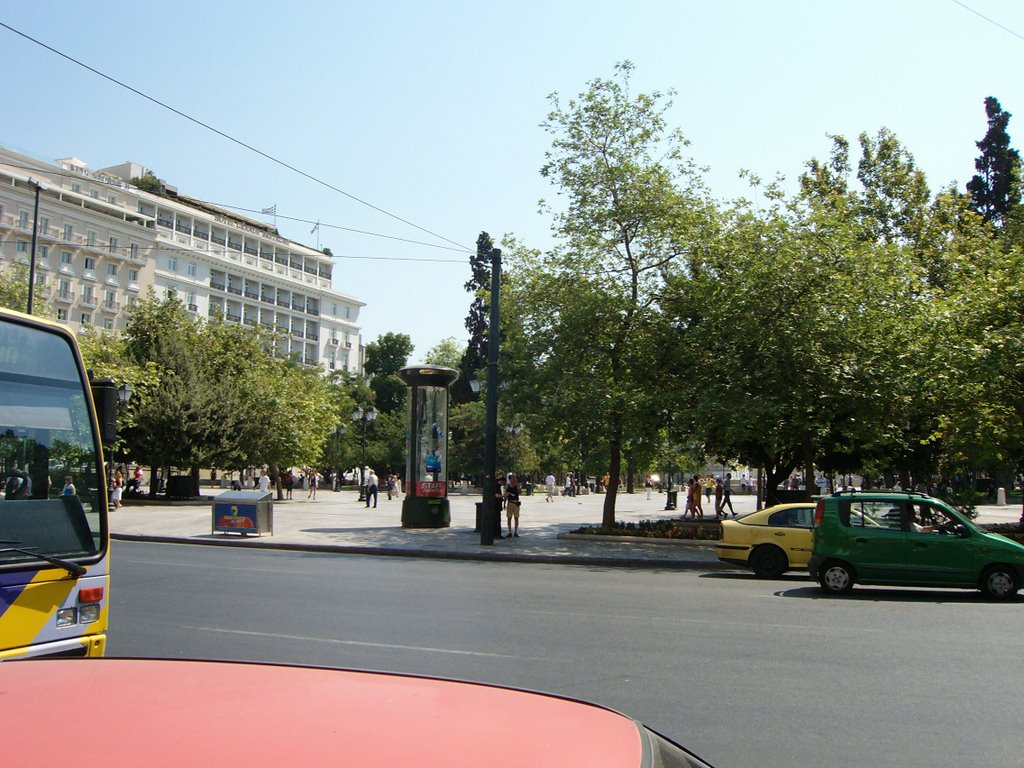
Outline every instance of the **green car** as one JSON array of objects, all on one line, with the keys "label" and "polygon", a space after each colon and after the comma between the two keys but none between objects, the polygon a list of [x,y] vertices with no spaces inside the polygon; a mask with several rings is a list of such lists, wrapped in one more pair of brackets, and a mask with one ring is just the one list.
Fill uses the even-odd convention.
[{"label": "green car", "polygon": [[1024,574],[1024,546],[1001,535],[984,531],[941,500],[915,493],[879,491],[854,491],[837,493],[820,498],[815,509],[813,550],[808,566],[811,577],[817,579],[822,589],[829,594],[847,594],[855,583],[976,589],[993,598],[1004,599],[1012,597],[1020,588]]}]

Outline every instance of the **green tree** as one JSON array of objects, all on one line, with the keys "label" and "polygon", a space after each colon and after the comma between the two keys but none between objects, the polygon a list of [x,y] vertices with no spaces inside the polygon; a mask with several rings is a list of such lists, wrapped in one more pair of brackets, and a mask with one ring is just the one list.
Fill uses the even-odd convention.
[{"label": "green tree", "polygon": [[444,366],[458,370],[462,360],[465,354],[466,348],[458,343],[454,338],[450,337],[442,340],[426,353],[424,360],[428,364]]},{"label": "green tree", "polygon": [[986,135],[976,145],[982,154],[975,160],[975,167],[978,172],[967,184],[967,191],[971,195],[975,208],[985,220],[996,225],[1002,225],[1012,210],[1021,204],[1021,160],[1018,151],[1010,147],[1010,139],[1007,129],[1011,114],[1003,110],[995,97],[990,96],[985,99],[985,108],[988,124]]},{"label": "green tree", "polygon": [[[563,416],[557,434],[574,440],[582,466],[596,453],[605,452],[610,482],[603,510],[603,524],[614,524],[616,495],[624,443],[653,413],[649,371],[655,351],[650,344],[651,329],[659,323],[658,297],[666,274],[693,251],[708,221],[708,208],[697,171],[683,156],[685,141],[679,132],[669,130],[664,116],[671,103],[660,93],[632,95],[629,88],[632,64],[618,64],[613,80],[591,80],[586,91],[564,105],[556,93],[550,96],[553,108],[543,126],[553,137],[542,172],[558,189],[565,206],[553,214],[552,229],[561,242],[551,253],[540,255],[520,250],[511,255],[509,285],[503,287],[503,329],[509,337],[508,354],[512,396],[536,402],[549,397],[551,417]],[[547,391],[526,391],[530,381],[546,382]]]},{"label": "green tree", "polygon": [[378,409],[383,413],[401,412],[404,408],[406,385],[396,373],[406,366],[414,348],[409,335],[389,332],[367,345],[364,372],[371,376],[369,385],[374,394],[374,401]]},{"label": "green tree", "polygon": [[457,405],[477,399],[478,394],[473,392],[470,382],[477,378],[479,372],[488,362],[488,332],[490,305],[490,293],[493,241],[488,232],[481,232],[478,237],[476,251],[470,258],[471,278],[464,285],[465,290],[474,296],[464,325],[469,333],[469,339],[457,369],[460,373],[460,377],[451,388],[452,403]]},{"label": "green tree", "polygon": [[23,264],[13,263],[5,267],[0,264],[0,306],[25,313],[27,305],[28,291],[28,270]]}]

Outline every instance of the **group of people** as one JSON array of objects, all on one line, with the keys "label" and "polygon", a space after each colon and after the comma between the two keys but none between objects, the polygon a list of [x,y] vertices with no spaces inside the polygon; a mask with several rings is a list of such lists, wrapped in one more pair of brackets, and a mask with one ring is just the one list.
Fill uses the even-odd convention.
[{"label": "group of people", "polygon": [[704,512],[701,495],[705,495],[709,504],[713,494],[715,501],[715,518],[730,516],[725,511],[727,506],[732,516],[736,515],[731,500],[731,473],[726,473],[725,478],[716,478],[710,473],[703,477],[696,473],[687,483],[685,494],[685,504],[683,518],[689,516],[694,519],[704,518]]}]

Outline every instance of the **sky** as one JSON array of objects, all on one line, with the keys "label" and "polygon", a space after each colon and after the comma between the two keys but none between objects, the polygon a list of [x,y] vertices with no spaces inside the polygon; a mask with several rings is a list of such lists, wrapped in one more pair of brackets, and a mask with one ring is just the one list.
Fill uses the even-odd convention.
[{"label": "sky", "polygon": [[360,316],[365,343],[391,331],[411,336],[415,363],[444,338],[467,339],[464,323],[472,297],[463,289],[478,234],[486,230],[498,244],[507,233],[528,247],[548,250],[557,244],[539,199],[558,205],[558,190],[539,174],[552,138],[540,126],[551,108],[550,93],[575,98],[591,80],[612,78],[616,62],[633,61],[632,92],[675,91],[668,122],[682,131],[714,197],[724,200],[749,194],[741,169],[769,179],[782,175],[791,190],[808,159],[828,157],[831,133],[855,138],[888,127],[912,154],[934,190],[968,182],[986,126],[984,98],[994,95],[1011,115],[1009,130],[1014,147],[1024,149],[1024,5],[1020,0],[681,0],[480,2],[476,0],[353,2],[348,0],[120,2],[43,1],[5,4],[0,22],[210,127],[204,127],[0,26],[7,113],[0,124],[0,145],[48,161],[75,155],[95,169],[130,161],[145,166],[182,193],[272,222],[257,212],[276,204],[281,235],[314,247],[329,247],[335,257],[334,288],[367,303]]}]

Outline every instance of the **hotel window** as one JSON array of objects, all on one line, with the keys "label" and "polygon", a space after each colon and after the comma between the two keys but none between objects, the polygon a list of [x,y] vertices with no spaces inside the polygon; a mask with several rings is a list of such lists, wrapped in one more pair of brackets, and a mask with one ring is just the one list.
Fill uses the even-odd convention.
[{"label": "hotel window", "polygon": [[113,330],[114,326],[114,322],[112,318],[103,318],[103,328],[106,330]]},{"label": "hotel window", "polygon": [[168,271],[177,272],[177,261],[175,257],[168,257],[167,266]]},{"label": "hotel window", "polygon": [[115,308],[115,292],[111,290],[107,290],[104,295],[105,295],[104,301],[107,308]]},{"label": "hotel window", "polygon": [[90,190],[90,197],[94,199],[99,199],[99,194],[98,190]]},{"label": "hotel window", "polygon": [[138,282],[139,276],[139,270],[135,269],[129,269],[128,276],[129,282],[134,282],[132,283]]},{"label": "hotel window", "polygon": [[39,245],[37,248],[37,258],[43,260],[47,259],[48,253],[48,246],[43,246]]},{"label": "hotel window", "polygon": [[91,325],[92,320],[91,319],[91,313],[82,313],[80,317],[80,323],[83,325]]},{"label": "hotel window", "polygon": [[139,255],[139,245],[136,243],[132,243],[130,246],[130,256],[133,260],[138,259]]},{"label": "hotel window", "polygon": [[109,276],[116,277],[118,272],[118,266],[115,264],[107,264],[107,275]]},{"label": "hotel window", "polygon": [[81,185],[78,183],[72,183],[71,188],[72,192],[77,193],[81,193]]},{"label": "hotel window", "polygon": [[16,254],[28,254],[30,246],[28,241],[17,240],[16,245]]},{"label": "hotel window", "polygon": [[85,286],[82,288],[82,292],[81,296],[83,301],[90,302],[93,300],[93,286]]},{"label": "hotel window", "polygon": [[166,297],[169,299],[177,299],[177,292],[176,288],[172,287],[168,287],[166,291]]},{"label": "hotel window", "polygon": [[41,235],[46,233],[49,228],[49,221],[48,217],[40,217],[38,221],[38,233]]},{"label": "hotel window", "polygon": [[117,204],[117,200],[115,196],[111,195],[107,197],[107,202],[111,204]]},{"label": "hotel window", "polygon": [[64,308],[57,308],[57,320],[60,321],[66,322],[68,318],[67,310]]},{"label": "hotel window", "polygon": [[28,220],[28,213],[25,211],[20,211],[19,214],[18,224],[19,228],[23,229],[27,229],[29,227]]},{"label": "hotel window", "polygon": [[89,247],[94,247],[96,240],[96,231],[87,231],[86,241]]},{"label": "hotel window", "polygon": [[114,237],[110,237],[108,243],[109,247],[109,251],[111,255],[116,255],[118,250],[118,238]]},{"label": "hotel window", "polygon": [[73,240],[74,232],[73,225],[69,224],[65,224],[63,228],[63,237],[64,241],[69,242]]},{"label": "hotel window", "polygon": [[126,302],[126,308],[131,309],[136,305],[137,299],[135,296],[128,296]]},{"label": "hotel window", "polygon": [[196,277],[197,273],[197,265],[194,263],[189,263],[187,267],[187,273],[189,277]]},{"label": "hotel window", "polygon": [[71,252],[67,251],[61,251],[60,262],[64,265],[71,265],[73,261],[73,256]]},{"label": "hotel window", "polygon": [[93,257],[86,256],[84,260],[84,267],[86,271],[91,271],[95,269],[96,265],[96,259]]}]

